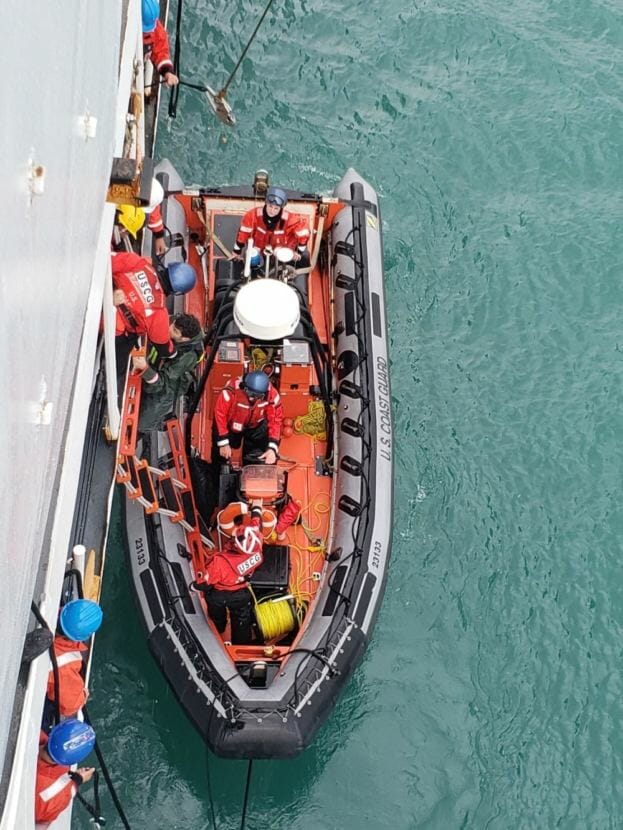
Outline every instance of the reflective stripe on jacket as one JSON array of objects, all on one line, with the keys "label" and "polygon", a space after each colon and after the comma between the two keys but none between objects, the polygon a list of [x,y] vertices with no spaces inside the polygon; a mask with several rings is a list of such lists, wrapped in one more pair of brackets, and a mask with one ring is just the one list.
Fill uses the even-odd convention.
[{"label": "reflective stripe on jacket", "polygon": [[67,807],[71,802],[77,791],[78,787],[69,776],[69,767],[51,763],[40,756],[37,761],[37,769],[35,793],[35,822],[50,822],[56,819]]},{"label": "reflective stripe on jacket", "polygon": [[245,534],[246,551],[242,552],[236,545],[235,540],[228,540],[223,550],[217,551],[213,556],[207,568],[205,576],[201,583],[206,583],[217,590],[228,591],[235,591],[244,588],[247,580],[252,574],[263,562],[263,543],[261,531],[261,510],[258,515],[258,508],[254,508],[251,520],[240,532]]},{"label": "reflective stripe on jacket", "polygon": [[164,225],[160,205],[158,205],[147,215],[147,228],[155,235],[164,233]]},{"label": "reflective stripe on jacket", "polygon": [[149,58],[160,75],[164,75],[168,72],[172,72],[174,68],[173,63],[171,59],[168,35],[159,19],[153,32],[147,33],[143,33],[143,48],[145,58]]},{"label": "reflective stripe on jacket", "polygon": [[[64,717],[76,714],[86,703],[87,696],[84,678],[82,674],[83,664],[82,654],[87,651],[87,647],[82,643],[74,642],[63,636],[58,635],[54,641],[54,651],[57,659],[59,680],[59,704],[60,714]],[[54,674],[51,668],[48,677],[46,696],[52,701],[56,700]]]},{"label": "reflective stripe on jacket", "polygon": [[310,234],[306,219],[298,214],[293,214],[283,210],[275,227],[271,230],[265,223],[263,206],[247,211],[244,215],[237,235],[235,248],[239,250],[244,246],[249,238],[253,239],[253,244],[261,250],[268,246],[284,246],[293,249],[306,247]]},{"label": "reflective stripe on jacket", "polygon": [[123,290],[127,301],[117,308],[116,334],[130,333],[147,336],[150,342],[156,345],[168,344],[168,352],[173,353],[174,349],[169,333],[169,316],[166,307],[166,298],[155,271],[148,260],[134,253],[123,252],[112,255],[113,288]]},{"label": "reflective stripe on jacket", "polygon": [[218,396],[215,407],[214,417],[217,433],[217,446],[223,446],[229,443],[229,432],[239,433],[256,426],[266,419],[268,429],[269,447],[277,451],[280,439],[283,419],[283,408],[279,394],[273,385],[269,383],[268,392],[265,398],[251,402],[240,385],[243,378],[237,378],[233,386],[225,387]]}]

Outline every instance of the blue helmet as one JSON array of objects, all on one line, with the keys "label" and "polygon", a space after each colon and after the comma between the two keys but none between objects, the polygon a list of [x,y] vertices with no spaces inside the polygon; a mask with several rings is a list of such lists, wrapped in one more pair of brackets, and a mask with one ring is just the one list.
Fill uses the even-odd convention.
[{"label": "blue helmet", "polygon": [[264,395],[267,393],[269,386],[269,380],[266,374],[261,371],[255,371],[245,375],[243,379],[243,388],[254,394],[259,396]]},{"label": "blue helmet", "polygon": [[103,616],[100,606],[95,602],[83,598],[71,601],[63,606],[60,615],[60,626],[63,632],[70,640],[79,642],[86,640],[99,629]]},{"label": "blue helmet", "polygon": [[144,33],[152,33],[156,27],[157,22],[159,18],[159,0],[142,0],[142,29]]},{"label": "blue helmet", "polygon": [[45,749],[53,761],[57,764],[68,766],[81,762],[93,749],[96,739],[95,733],[91,726],[75,718],[69,718],[56,725],[51,731]]},{"label": "blue helmet", "polygon": [[175,262],[168,266],[167,272],[172,292],[177,295],[184,294],[192,290],[196,283],[196,274],[194,269],[190,264],[181,262]]},{"label": "blue helmet", "polygon": [[278,187],[271,187],[267,189],[266,200],[267,203],[279,206],[281,208],[287,204],[288,199],[284,190]]}]

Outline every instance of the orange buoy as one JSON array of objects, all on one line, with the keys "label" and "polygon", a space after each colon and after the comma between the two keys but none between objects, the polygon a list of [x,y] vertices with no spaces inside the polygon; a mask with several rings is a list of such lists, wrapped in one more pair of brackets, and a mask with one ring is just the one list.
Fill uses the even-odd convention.
[{"label": "orange buoy", "polygon": [[284,418],[283,421],[283,426],[286,427],[292,427],[293,425],[293,419],[291,418]]},{"label": "orange buoy", "polygon": [[294,431],[292,426],[290,425],[284,425],[283,429],[282,430],[282,436],[286,438],[292,436]]}]

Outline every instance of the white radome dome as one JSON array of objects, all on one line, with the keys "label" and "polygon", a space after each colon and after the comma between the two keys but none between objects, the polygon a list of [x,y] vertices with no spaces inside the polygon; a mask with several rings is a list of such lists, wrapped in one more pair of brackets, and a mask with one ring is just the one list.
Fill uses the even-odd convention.
[{"label": "white radome dome", "polygon": [[299,323],[300,317],[300,307],[298,294],[290,285],[271,278],[260,278],[243,285],[236,295],[233,316],[235,322],[242,333],[255,339],[269,341],[291,336]]}]

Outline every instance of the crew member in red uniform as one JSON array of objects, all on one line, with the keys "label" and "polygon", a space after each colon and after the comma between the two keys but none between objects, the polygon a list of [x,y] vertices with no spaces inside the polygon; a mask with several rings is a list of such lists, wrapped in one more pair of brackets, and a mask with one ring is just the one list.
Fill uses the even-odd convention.
[{"label": "crew member in red uniform", "polygon": [[179,78],[173,73],[174,67],[171,59],[168,35],[159,19],[159,0],[142,0],[142,18],[144,59],[150,59],[155,68],[168,87],[176,86],[179,82]]},{"label": "crew member in red uniform", "polygon": [[157,256],[163,256],[166,252],[165,231],[160,205],[156,205],[151,211],[147,213],[147,227],[152,233],[154,241],[154,251]]},{"label": "crew member in red uniform", "polygon": [[267,246],[276,247],[288,247],[295,251],[293,261],[300,267],[309,266],[309,254],[307,248],[310,233],[306,219],[300,215],[291,213],[284,209],[287,204],[287,195],[283,189],[276,187],[269,187],[264,206],[249,210],[243,216],[233,249],[232,258],[240,258],[248,239],[252,239],[253,245],[263,251]]},{"label": "crew member in red uniform", "polygon": [[263,541],[261,527],[262,510],[260,504],[254,503],[250,514],[241,514],[236,518],[232,538],[227,540],[222,550],[215,551],[208,565],[206,573],[190,586],[204,593],[210,617],[220,633],[224,633],[227,623],[227,608],[230,614],[232,644],[248,644],[251,639],[251,596],[246,586],[248,579],[263,561]]},{"label": "crew member in red uniform", "polygon": [[95,734],[91,726],[76,719],[68,719],[53,728],[49,737],[43,736],[43,742],[40,747],[37,763],[35,794],[35,822],[52,822],[67,808],[77,793],[80,785],[89,781],[93,775],[95,769],[88,767],[83,767],[74,772],[70,772],[70,767],[82,761],[91,751],[95,744]]},{"label": "crew member in red uniform", "polygon": [[[100,627],[103,616],[100,606],[91,600],[77,599],[64,605],[59,616],[59,632],[55,637],[53,644],[58,673],[58,705],[60,717],[67,717],[75,714],[82,709],[88,697],[83,671],[83,655],[88,649],[84,644]],[[46,732],[54,717],[57,692],[55,674],[51,668],[48,678],[43,728]]]},{"label": "crew member in red uniform", "polygon": [[[150,261],[132,252],[112,253],[113,301],[117,309],[116,338],[118,371],[125,374],[128,356],[138,336],[145,336],[149,342],[146,359],[153,365],[158,359],[174,357],[175,349],[169,334],[169,316],[166,306],[166,297],[159,278]],[[161,276],[173,294],[183,294],[191,290],[197,281],[195,271],[189,264],[177,262],[171,264]]]},{"label": "crew member in red uniform", "polygon": [[155,177],[152,182],[150,203],[144,209],[146,216],[146,225],[153,235],[154,245],[154,251],[157,256],[162,256],[166,253],[165,232],[165,228],[160,205],[164,198],[164,191],[160,182]]},{"label": "crew member in red uniform", "polygon": [[233,450],[243,445],[243,464],[263,462],[270,465],[276,462],[283,421],[283,409],[279,394],[263,371],[253,371],[236,380],[232,386],[225,387],[219,395],[215,404],[213,438],[213,463],[230,459]]}]

